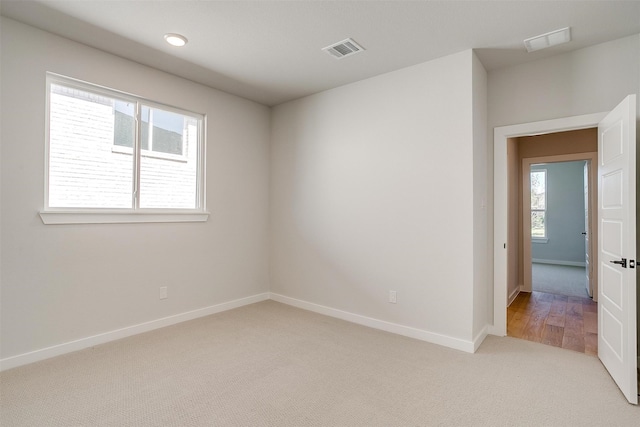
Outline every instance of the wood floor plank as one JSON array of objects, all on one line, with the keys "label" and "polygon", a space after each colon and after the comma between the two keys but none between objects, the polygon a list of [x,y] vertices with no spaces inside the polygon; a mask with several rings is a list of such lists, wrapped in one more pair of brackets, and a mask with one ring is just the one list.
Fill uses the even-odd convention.
[{"label": "wood floor plank", "polygon": [[540,294],[537,299],[539,301],[549,302],[553,302],[554,298],[553,294],[545,293],[540,292],[539,294]]},{"label": "wood floor plank", "polygon": [[586,312],[598,313],[597,312],[597,303],[595,302],[591,301],[587,304],[583,304],[583,313]]},{"label": "wood floor plank", "polygon": [[581,352],[592,355],[597,355],[597,303],[588,298],[562,296],[535,291],[531,293],[520,293],[507,310],[507,327],[508,335],[514,337],[542,343]]},{"label": "wood floor plank", "polygon": [[533,313],[544,314],[546,317],[549,313],[552,305],[552,302],[540,301],[539,300],[531,311],[531,313]]},{"label": "wood floor plank", "polygon": [[532,298],[536,299],[534,300],[539,300],[543,295],[545,293],[537,291],[532,291],[531,294]]},{"label": "wood floor plank", "polygon": [[568,299],[568,303],[581,304],[581,305],[585,303],[586,302],[586,298],[571,296],[569,296]]},{"label": "wood floor plank", "polygon": [[554,301],[551,306],[550,312],[546,322],[547,324],[560,327],[564,327],[565,323],[566,309],[566,303],[559,301]]},{"label": "wood floor plank", "polygon": [[528,322],[523,331],[522,338],[531,341],[537,342],[541,342],[546,319],[548,315],[548,311],[541,310],[539,311],[535,311],[531,314]]},{"label": "wood floor plank", "polygon": [[597,313],[586,312],[583,313],[584,329],[585,334],[589,333],[594,334],[598,334]]},{"label": "wood floor plank", "polygon": [[568,300],[568,296],[563,295],[559,295],[555,294],[553,295],[553,299],[554,301],[558,301],[567,302]]},{"label": "wood floor plank", "polygon": [[521,298],[517,307],[517,310],[521,312],[530,312],[536,304],[536,300],[529,294],[524,294],[527,295],[522,298],[522,300]]},{"label": "wood floor plank", "polygon": [[519,292],[519,293],[516,298],[516,301],[520,302],[520,303],[528,301],[532,296],[533,295],[532,293],[524,292]]},{"label": "wood floor plank", "polygon": [[583,305],[580,303],[576,303],[568,302],[566,305],[566,315],[569,316],[578,316],[582,319],[583,311]]},{"label": "wood floor plank", "polygon": [[524,330],[529,320],[529,315],[525,314],[521,312],[516,312],[513,317],[511,322],[508,326],[507,331],[509,336],[518,338],[522,338]]},{"label": "wood floor plank", "polygon": [[546,324],[543,331],[541,343],[545,344],[560,347],[562,346],[562,342],[564,333],[564,328],[558,326]]},{"label": "wood floor plank", "polygon": [[536,314],[543,314],[547,316],[550,310],[552,303],[543,301],[538,301],[534,304],[529,304],[526,308],[519,310],[523,313],[531,315]]},{"label": "wood floor plank", "polygon": [[521,293],[517,295],[517,296],[512,302],[509,306],[508,309],[512,311],[517,311],[522,303],[523,300],[522,293]]},{"label": "wood floor plank", "polygon": [[580,352],[585,353],[585,340],[584,335],[578,335],[565,332],[563,336],[562,344],[562,348],[566,349]]},{"label": "wood floor plank", "polygon": [[568,311],[565,320],[564,334],[563,337],[562,348],[583,352],[585,351],[585,346],[583,322],[582,313],[571,313],[571,306],[575,306],[576,304],[567,303],[567,307]]},{"label": "wood floor plank", "polygon": [[565,318],[565,334],[567,331],[579,334],[583,334],[584,328],[583,315],[581,311],[575,310],[575,305],[567,304],[567,312]]}]

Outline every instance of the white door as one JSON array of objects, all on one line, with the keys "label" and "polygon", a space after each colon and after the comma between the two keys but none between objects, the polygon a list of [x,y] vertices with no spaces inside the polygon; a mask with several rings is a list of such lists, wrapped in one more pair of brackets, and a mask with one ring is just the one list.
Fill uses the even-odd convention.
[{"label": "white door", "polygon": [[636,95],[630,95],[598,124],[598,186],[599,236],[598,243],[599,283],[598,316],[599,323],[598,346],[598,356],[628,400],[633,404],[638,404],[637,370],[636,265],[636,167],[636,111]]},{"label": "white door", "polygon": [[590,222],[589,211],[590,196],[589,192],[590,174],[589,167],[590,169],[589,161],[585,161],[584,168],[584,178],[583,182],[584,188],[584,196],[585,228],[583,233],[585,237],[585,255],[586,289],[589,296],[592,297],[591,276],[591,262],[590,257],[591,253],[590,232],[589,220]]}]

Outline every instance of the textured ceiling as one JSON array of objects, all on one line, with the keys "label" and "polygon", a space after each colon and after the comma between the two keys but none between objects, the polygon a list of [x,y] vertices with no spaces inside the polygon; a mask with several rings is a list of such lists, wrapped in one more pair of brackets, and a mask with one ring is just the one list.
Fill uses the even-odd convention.
[{"label": "textured ceiling", "polygon": [[[156,1],[54,0],[48,1],[2,0],[0,11],[3,15],[120,56],[268,105],[272,105],[468,49],[474,48],[487,70],[517,64],[611,40],[640,32],[640,1],[360,1]],[[573,42],[530,54],[523,47],[523,39],[567,26],[572,28]],[[353,38],[367,51],[338,61],[320,49],[349,37]],[[186,47],[178,49],[167,45],[162,38],[167,31],[181,33],[190,40]]]}]

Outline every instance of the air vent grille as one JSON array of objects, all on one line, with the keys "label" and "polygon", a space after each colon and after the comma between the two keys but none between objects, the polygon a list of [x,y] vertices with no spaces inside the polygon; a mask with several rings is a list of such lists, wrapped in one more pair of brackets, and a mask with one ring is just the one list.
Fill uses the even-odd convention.
[{"label": "air vent grille", "polygon": [[337,59],[341,59],[347,56],[350,56],[362,51],[365,50],[352,39],[349,38],[342,41],[326,47],[322,49]]}]

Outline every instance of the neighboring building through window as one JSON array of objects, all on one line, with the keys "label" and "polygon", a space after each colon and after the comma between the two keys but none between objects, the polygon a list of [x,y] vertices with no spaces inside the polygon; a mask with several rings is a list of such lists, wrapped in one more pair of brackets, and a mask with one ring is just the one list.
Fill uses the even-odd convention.
[{"label": "neighboring building through window", "polygon": [[531,170],[530,175],[531,201],[531,234],[532,238],[547,238],[546,227],[546,169],[539,169],[537,170]]},{"label": "neighboring building through window", "polygon": [[[184,115],[156,108],[152,108],[142,105],[141,110],[141,123],[140,146],[144,154],[150,155],[150,152],[163,153],[181,156],[185,156],[185,150],[187,146],[184,136],[186,126],[198,125],[195,119],[186,120]],[[132,148],[134,142],[135,120],[130,111],[131,104],[121,101],[114,101],[114,145]]]},{"label": "neighboring building through window", "polygon": [[48,74],[47,83],[48,95],[47,182],[45,211],[66,210],[124,210],[133,212],[149,210],[204,211],[204,194],[203,187],[204,167],[203,116],[114,91]]}]

